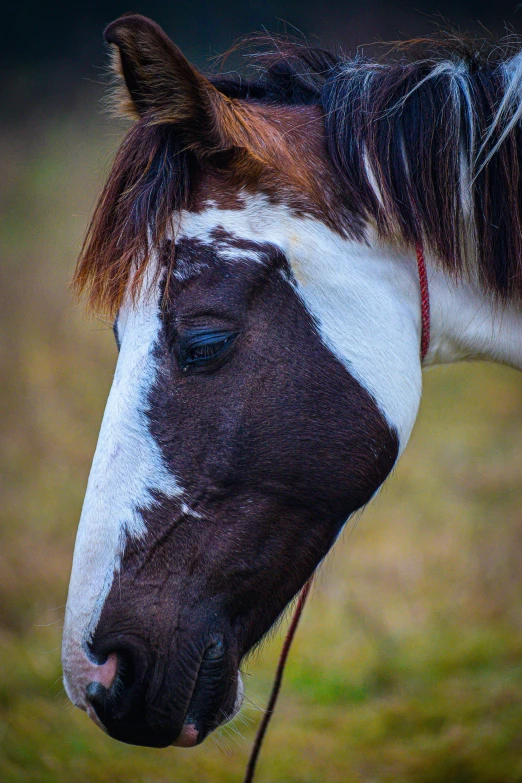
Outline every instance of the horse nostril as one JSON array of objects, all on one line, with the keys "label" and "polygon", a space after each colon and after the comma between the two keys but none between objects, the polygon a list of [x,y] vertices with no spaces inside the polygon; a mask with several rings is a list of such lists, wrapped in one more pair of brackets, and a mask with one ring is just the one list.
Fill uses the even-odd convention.
[{"label": "horse nostril", "polygon": [[115,683],[117,678],[121,678],[122,662],[120,656],[113,652],[108,654],[102,662],[100,661],[93,669],[91,673],[92,679],[88,684],[86,688],[86,695],[87,699],[97,712],[104,708]]},{"label": "horse nostril", "polygon": [[145,658],[141,656],[139,649],[128,644],[124,647],[118,647],[118,651],[109,653],[104,663],[95,667],[91,674],[91,681],[86,688],[86,698],[94,710],[97,718],[110,732],[110,726],[125,720],[133,711],[138,703],[143,707],[143,680],[147,671],[147,663]]}]

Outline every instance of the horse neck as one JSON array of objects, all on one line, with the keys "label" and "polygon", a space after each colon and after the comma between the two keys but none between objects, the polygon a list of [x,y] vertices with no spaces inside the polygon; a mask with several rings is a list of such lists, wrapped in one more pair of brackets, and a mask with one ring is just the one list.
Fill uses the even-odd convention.
[{"label": "horse neck", "polygon": [[522,307],[518,304],[500,304],[491,294],[485,293],[476,285],[466,282],[456,282],[436,265],[428,263],[428,271],[431,317],[431,332],[430,347],[424,365],[432,365],[474,360],[485,360],[508,365],[522,370]]}]

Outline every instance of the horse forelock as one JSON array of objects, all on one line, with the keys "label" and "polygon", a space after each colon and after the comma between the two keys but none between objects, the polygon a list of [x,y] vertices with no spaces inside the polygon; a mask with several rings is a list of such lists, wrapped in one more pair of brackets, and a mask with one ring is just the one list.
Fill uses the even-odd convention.
[{"label": "horse forelock", "polygon": [[132,289],[134,297],[140,288],[145,270],[151,261],[154,248],[159,247],[166,236],[175,232],[183,211],[199,212],[212,202],[226,209],[242,209],[244,204],[243,194],[263,194],[272,203],[285,204],[297,214],[311,215],[340,232],[357,230],[356,223],[342,207],[341,195],[326,152],[320,110],[314,107],[274,106],[243,101],[235,104],[235,122],[239,123],[244,133],[237,146],[205,159],[185,148],[175,129],[167,126],[150,124],[145,120],[138,121],[124,139],[107,182],[96,207],[75,273],[74,285],[77,292],[87,291],[89,307],[114,315],[120,305],[133,268]]}]

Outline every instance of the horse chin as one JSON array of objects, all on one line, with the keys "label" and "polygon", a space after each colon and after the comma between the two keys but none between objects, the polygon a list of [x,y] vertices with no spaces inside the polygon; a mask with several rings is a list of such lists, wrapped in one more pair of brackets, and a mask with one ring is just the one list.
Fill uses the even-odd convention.
[{"label": "horse chin", "polygon": [[198,738],[199,734],[194,724],[186,724],[183,728],[179,736],[172,742],[172,746],[177,747],[182,747],[187,748],[196,746],[198,743]]}]

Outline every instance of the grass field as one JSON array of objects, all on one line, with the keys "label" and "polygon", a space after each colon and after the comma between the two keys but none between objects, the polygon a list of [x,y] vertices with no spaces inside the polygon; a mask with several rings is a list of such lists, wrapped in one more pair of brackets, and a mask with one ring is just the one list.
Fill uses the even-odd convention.
[{"label": "grass field", "polygon": [[[258,783],[516,783],[522,780],[522,376],[506,369],[475,365],[428,371],[420,416],[411,442],[395,474],[370,508],[346,531],[322,568],[293,650],[281,698],[260,763]],[[247,664],[247,703],[240,718],[193,751],[134,749],[108,739],[66,701],[60,682],[60,634],[76,524],[116,354],[110,329],[102,321],[86,321],[67,290],[80,238],[118,135],[100,119],[87,121],[80,102],[69,114],[50,122],[37,117],[25,132],[2,130],[0,229],[3,249],[0,270],[0,403],[2,425],[0,459],[0,783],[228,783],[240,781],[259,714],[256,705],[264,705],[281,641],[280,632]]]}]

